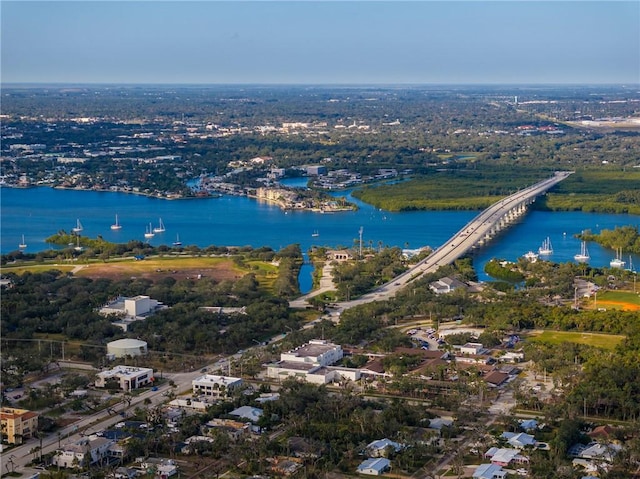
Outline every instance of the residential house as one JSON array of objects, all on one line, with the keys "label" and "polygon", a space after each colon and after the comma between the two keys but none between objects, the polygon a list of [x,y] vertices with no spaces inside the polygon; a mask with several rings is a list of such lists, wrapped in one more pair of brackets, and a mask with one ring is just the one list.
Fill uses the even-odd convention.
[{"label": "residential house", "polygon": [[181,453],[188,455],[193,453],[197,450],[195,445],[200,442],[204,442],[211,443],[215,442],[215,438],[208,436],[195,435],[189,437],[184,440],[184,445],[181,449]]},{"label": "residential house", "polygon": [[242,437],[249,434],[251,430],[251,424],[229,419],[215,418],[206,423],[203,429],[208,433],[215,430],[224,433],[233,440],[236,441]]},{"label": "residential house", "polygon": [[450,293],[458,289],[466,289],[466,284],[454,278],[445,277],[440,279],[429,284],[429,288],[436,294],[445,294]]},{"label": "residential house", "polygon": [[507,471],[503,470],[501,466],[493,464],[482,464],[477,467],[472,476],[475,479],[504,479],[507,475]]},{"label": "residential house", "polygon": [[271,464],[271,470],[276,473],[281,475],[290,476],[296,473],[299,469],[303,467],[303,464],[301,459],[293,457],[277,457],[270,460]]},{"label": "residential house", "polygon": [[296,457],[306,459],[316,459],[322,456],[323,447],[321,442],[301,437],[295,436],[289,438],[287,442],[288,450]]},{"label": "residential house", "polygon": [[386,438],[374,441],[368,444],[365,449],[367,454],[372,457],[388,457],[390,451],[399,452],[403,447],[402,445],[396,442],[390,440]]},{"label": "residential house", "polygon": [[538,425],[538,421],[535,419],[521,419],[523,420],[519,420],[520,428],[526,432],[534,431],[537,429]]},{"label": "residential house", "polygon": [[509,374],[495,370],[490,372],[484,376],[484,380],[492,387],[497,387],[505,383],[509,378]]},{"label": "residential house", "polygon": [[612,462],[616,454],[621,450],[621,446],[613,443],[603,444],[593,442],[586,445],[581,444],[577,444],[571,447],[568,452],[569,455],[584,459],[595,461],[608,462],[608,463]]},{"label": "residential house", "polygon": [[385,458],[369,458],[362,462],[357,468],[357,473],[361,474],[370,475],[374,475],[378,476],[383,474],[390,469],[391,465],[390,461]]},{"label": "residential house", "polygon": [[2,440],[12,444],[21,444],[26,439],[32,438],[38,427],[38,422],[39,414],[28,410],[8,407],[2,407],[0,410],[0,428]]},{"label": "residential house", "polygon": [[505,432],[500,436],[505,439],[513,447],[518,449],[522,449],[525,447],[532,447],[536,445],[536,440],[532,435],[525,433],[521,433]]},{"label": "residential house", "polygon": [[515,449],[491,447],[484,455],[485,458],[490,459],[491,463],[499,466],[506,467],[512,462],[520,464],[529,462],[529,460],[526,456],[522,456],[519,450]]},{"label": "residential house", "polygon": [[440,417],[436,417],[438,418],[430,419],[428,428],[440,431],[444,428],[447,427],[447,428],[452,427],[453,423],[453,420]]},{"label": "residential house", "polygon": [[237,408],[229,413],[229,415],[248,420],[255,423],[262,417],[263,413],[262,409],[249,406],[242,406]]},{"label": "residential house", "polygon": [[166,478],[171,477],[178,474],[178,467],[175,462],[171,459],[159,458],[147,458],[141,463],[141,467],[147,471],[152,472],[155,477]]},{"label": "residential house", "polygon": [[66,444],[56,450],[52,458],[52,464],[59,467],[68,468],[81,468],[107,460],[110,448],[115,442],[105,437],[92,436],[88,438],[83,438],[73,443]]}]

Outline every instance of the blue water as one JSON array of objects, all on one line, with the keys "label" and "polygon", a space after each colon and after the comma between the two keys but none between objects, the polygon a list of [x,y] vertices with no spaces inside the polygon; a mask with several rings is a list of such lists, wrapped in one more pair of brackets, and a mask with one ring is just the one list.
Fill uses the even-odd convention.
[{"label": "blue water", "polygon": [[[156,227],[161,217],[167,231],[148,240],[151,245],[172,244],[178,236],[185,247],[189,245],[267,246],[277,249],[298,242],[304,252],[312,246],[350,247],[358,242],[361,226],[364,247],[392,246],[414,248],[425,246],[438,247],[478,213],[469,211],[432,211],[392,213],[380,210],[348,197],[359,205],[359,211],[321,214],[305,211],[283,211],[278,207],[244,197],[226,196],[218,198],[169,201],[122,193],[63,190],[42,187],[26,189],[0,188],[1,211],[0,252],[5,253],[16,250],[24,233],[27,252],[35,252],[50,248],[44,239],[62,229],[69,232],[79,218],[83,226],[83,235],[93,237],[100,235],[109,242],[144,241],[145,228],[151,223]],[[482,272],[484,263],[494,257],[513,260],[530,250],[536,251],[546,236],[550,237],[554,250],[551,260],[559,262],[571,261],[580,248],[580,242],[572,236],[587,228],[595,232],[620,226],[640,224],[640,216],[581,213],[577,212],[555,213],[534,211],[527,214],[519,224],[513,226],[476,254],[475,263],[481,280],[489,279]],[[592,266],[607,266],[615,254],[591,242],[589,249]],[[304,266],[300,279],[302,291],[307,291],[311,287],[310,266]],[[122,230],[110,230],[117,213]],[[306,179],[297,179],[289,183],[306,186]],[[640,265],[640,256],[632,258],[634,266]],[[335,196],[349,194],[343,191]],[[628,253],[623,260],[629,262]]]}]

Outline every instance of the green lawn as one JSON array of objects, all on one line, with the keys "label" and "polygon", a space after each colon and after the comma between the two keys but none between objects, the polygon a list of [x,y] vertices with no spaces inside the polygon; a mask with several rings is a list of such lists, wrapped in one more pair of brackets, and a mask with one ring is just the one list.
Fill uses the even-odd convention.
[{"label": "green lawn", "polygon": [[636,305],[640,306],[640,294],[629,291],[605,291],[607,292],[598,293],[597,299],[605,301],[611,301],[627,303]]},{"label": "green lawn", "polygon": [[45,263],[43,264],[38,264],[14,266],[1,266],[2,273],[14,273],[18,275],[21,275],[26,272],[34,273],[40,273],[51,270],[58,270],[62,272],[71,272],[76,265],[74,264]]},{"label": "green lawn", "polygon": [[604,349],[613,349],[626,337],[622,335],[618,335],[597,333],[579,332],[544,331],[540,333],[533,333],[527,337],[528,341],[543,342],[553,344],[558,344],[568,342],[588,345]]}]

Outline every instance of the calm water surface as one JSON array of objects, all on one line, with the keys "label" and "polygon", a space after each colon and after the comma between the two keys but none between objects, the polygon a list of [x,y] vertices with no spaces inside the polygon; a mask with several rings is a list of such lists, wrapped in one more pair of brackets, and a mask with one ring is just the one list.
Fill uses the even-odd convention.
[{"label": "calm water surface", "polygon": [[[49,249],[46,238],[62,229],[68,232],[80,221],[83,227],[82,235],[93,237],[100,235],[109,241],[145,240],[144,233],[149,224],[156,228],[161,217],[167,230],[148,240],[151,245],[172,244],[178,236],[183,245],[269,246],[277,250],[292,243],[299,243],[304,251],[315,245],[334,247],[348,247],[359,241],[360,227],[364,246],[395,246],[403,248],[437,247],[475,216],[478,212],[461,211],[392,213],[380,210],[348,197],[359,205],[359,211],[322,214],[304,211],[283,211],[278,207],[244,197],[226,196],[219,198],[168,201],[129,194],[40,188],[21,189],[0,188],[1,214],[0,249],[3,254],[16,250],[24,235],[27,253]],[[555,213],[533,211],[475,254],[474,261],[481,280],[489,279],[482,272],[483,265],[493,257],[513,260],[530,250],[536,251],[547,235],[551,240],[555,253],[548,259],[559,262],[571,261],[580,248],[580,242],[573,236],[586,228],[595,232],[619,226],[640,224],[640,216],[581,213],[577,212]],[[590,242],[591,265],[605,267],[616,254]],[[311,287],[310,266],[305,266],[301,274],[301,289],[306,292]],[[122,230],[110,230],[117,213]],[[303,185],[307,180],[293,180],[292,185]],[[640,257],[632,257],[634,266],[640,264]],[[629,266],[629,255],[623,258]],[[349,195],[348,191],[336,195]]]}]

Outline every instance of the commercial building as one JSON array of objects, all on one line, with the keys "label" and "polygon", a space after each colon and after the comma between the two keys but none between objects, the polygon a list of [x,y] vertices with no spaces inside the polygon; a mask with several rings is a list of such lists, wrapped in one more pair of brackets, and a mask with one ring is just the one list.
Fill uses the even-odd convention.
[{"label": "commercial building", "polygon": [[20,444],[25,440],[34,437],[34,433],[37,431],[39,414],[28,410],[6,407],[2,407],[0,410],[0,429],[3,441],[6,441],[11,444]]},{"label": "commercial building", "polygon": [[147,368],[134,367],[119,365],[107,371],[103,371],[97,374],[97,378],[95,382],[95,387],[107,387],[110,382],[117,384],[119,388],[125,391],[130,391],[153,383],[154,379],[153,369]]},{"label": "commercial building", "polygon": [[206,396],[214,398],[221,398],[229,396],[232,392],[243,384],[243,380],[241,378],[221,376],[208,374],[204,374],[203,376],[198,377],[192,381],[193,394]]},{"label": "commercial building", "polygon": [[144,295],[140,295],[133,297],[119,297],[115,300],[100,308],[99,313],[106,316],[114,316],[113,324],[121,328],[126,332],[129,324],[135,321],[143,320],[154,313],[158,310],[166,308],[162,303]]},{"label": "commercial building", "polygon": [[284,379],[288,377],[295,377],[316,384],[326,384],[343,379],[358,380],[361,375],[360,370],[349,368],[331,366],[342,359],[344,354],[341,346],[329,342],[325,340],[313,340],[308,343],[292,350],[281,354],[280,361],[269,365],[267,371],[268,377],[276,379]]}]

